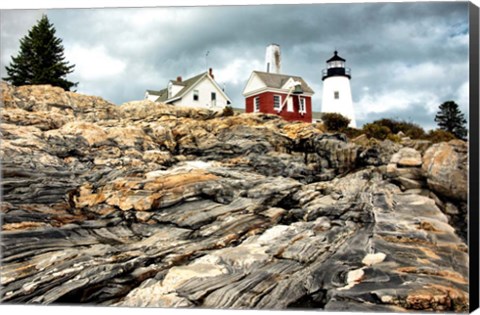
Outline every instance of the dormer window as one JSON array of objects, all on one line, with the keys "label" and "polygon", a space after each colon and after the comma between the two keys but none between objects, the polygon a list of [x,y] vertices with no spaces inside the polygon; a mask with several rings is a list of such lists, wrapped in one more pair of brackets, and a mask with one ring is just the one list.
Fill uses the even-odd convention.
[{"label": "dormer window", "polygon": [[168,87],[168,98],[174,97],[173,96],[172,94],[173,86],[172,82],[169,82]]}]

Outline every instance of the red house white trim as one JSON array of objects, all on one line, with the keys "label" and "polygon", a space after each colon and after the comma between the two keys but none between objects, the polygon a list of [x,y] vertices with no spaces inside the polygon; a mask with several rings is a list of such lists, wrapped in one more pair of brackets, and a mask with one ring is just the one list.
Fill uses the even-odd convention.
[{"label": "red house white trim", "polygon": [[[263,113],[276,114],[288,121],[295,121],[312,122],[312,106],[311,99],[314,92],[301,77],[267,72],[253,71],[244,89],[243,94],[245,98],[245,112],[250,113],[260,112]],[[292,93],[292,88],[295,84],[300,85],[302,93],[298,94]]]}]

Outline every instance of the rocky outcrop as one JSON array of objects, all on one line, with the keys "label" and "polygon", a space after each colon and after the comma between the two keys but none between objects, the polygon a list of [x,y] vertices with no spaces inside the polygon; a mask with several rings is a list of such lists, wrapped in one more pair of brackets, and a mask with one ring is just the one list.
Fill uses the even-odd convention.
[{"label": "rocky outcrop", "polygon": [[450,219],[450,222],[455,226],[458,233],[466,240],[468,231],[468,156],[468,146],[464,141],[458,140],[452,140],[447,143],[440,143],[432,146],[424,153],[422,168],[427,179],[428,188],[431,190],[431,196],[437,201],[437,205],[445,212]]},{"label": "rocky outcrop", "polygon": [[[14,87],[2,84],[3,109],[1,154],[3,166],[2,238],[1,297],[5,303],[86,303],[100,305],[159,307],[251,308],[258,309],[311,308],[329,310],[368,311],[397,311],[420,310],[465,312],[468,308],[468,249],[451,224],[451,217],[463,213],[459,201],[443,191],[445,174],[456,178],[456,189],[460,187],[466,153],[459,142],[436,145],[424,151],[388,142],[350,142],[343,134],[327,134],[312,124],[286,122],[274,115],[250,114],[222,117],[220,113],[178,108],[146,101],[132,102],[118,107],[98,98],[79,95],[46,86]],[[444,150],[458,156],[445,168]],[[457,198],[463,198],[459,188]]]},{"label": "rocky outcrop", "polygon": [[454,199],[465,201],[467,200],[468,190],[467,173],[468,175],[468,159],[467,157],[468,147],[465,142],[458,140],[451,140],[451,142],[435,144],[426,151],[423,158],[423,169],[426,174],[429,188],[436,193]]}]

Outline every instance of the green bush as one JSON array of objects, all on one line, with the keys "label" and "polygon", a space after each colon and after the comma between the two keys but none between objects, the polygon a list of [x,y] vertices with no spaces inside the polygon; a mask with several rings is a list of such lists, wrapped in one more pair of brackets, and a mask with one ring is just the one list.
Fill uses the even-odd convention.
[{"label": "green bush", "polygon": [[424,137],[424,139],[431,141],[433,143],[446,142],[451,140],[456,139],[455,135],[447,131],[439,129],[435,129],[437,130],[430,130]]},{"label": "green bush", "polygon": [[328,129],[326,130],[335,132],[337,131],[341,131],[348,127],[349,122],[350,124],[350,119],[338,113],[323,113],[321,117],[323,124]]},{"label": "green bush", "polygon": [[233,116],[234,115],[234,111],[232,107],[231,106],[227,106],[225,107],[224,108],[222,114],[223,117]]},{"label": "green bush", "polygon": [[419,125],[405,121],[399,121],[391,119],[381,119],[373,122],[373,124],[386,127],[394,134],[401,132],[412,139],[422,139],[425,135],[425,131]]},{"label": "green bush", "polygon": [[370,138],[375,138],[379,140],[384,140],[391,134],[391,130],[388,127],[374,123],[368,123],[363,126],[363,132]]},{"label": "green bush", "polygon": [[347,127],[340,131],[345,134],[348,138],[353,139],[363,134],[364,132],[363,133],[362,129],[358,129],[350,127]]},{"label": "green bush", "polygon": [[400,143],[401,141],[401,137],[396,134],[391,134],[393,133],[389,134],[388,135],[386,139],[390,140],[391,141],[396,143]]}]

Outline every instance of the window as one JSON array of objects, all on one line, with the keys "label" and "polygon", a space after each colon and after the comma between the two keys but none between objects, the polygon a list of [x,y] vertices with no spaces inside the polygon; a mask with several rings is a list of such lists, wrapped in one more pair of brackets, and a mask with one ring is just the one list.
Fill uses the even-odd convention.
[{"label": "window", "polygon": [[198,101],[199,99],[199,92],[198,90],[194,90],[193,93],[193,99],[194,101]]},{"label": "window", "polygon": [[306,111],[305,98],[302,97],[301,99],[300,97],[299,108],[300,113],[306,113]]},{"label": "window", "polygon": [[344,62],[340,61],[333,61],[329,63],[328,64],[328,68],[344,68],[345,66],[344,67]]},{"label": "window", "polygon": [[274,104],[273,106],[274,110],[280,110],[281,103],[281,99],[280,95],[274,95],[273,98],[273,102],[274,100],[273,104]]},{"label": "window", "polygon": [[334,93],[334,99],[339,99],[339,93],[340,92],[336,91]]},{"label": "window", "polygon": [[259,112],[260,110],[260,99],[259,97],[255,97],[254,100],[254,112]]},{"label": "window", "polygon": [[211,92],[211,105],[215,107],[216,105],[216,94],[215,92]]},{"label": "window", "polygon": [[170,82],[169,81],[168,88],[168,92],[167,97],[169,98],[173,97],[173,93],[172,92],[173,88],[173,84]]}]

